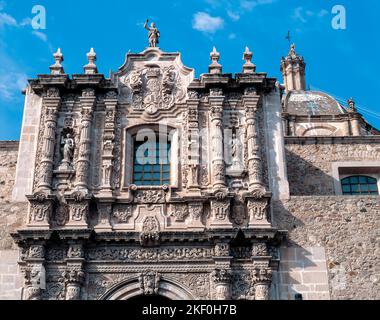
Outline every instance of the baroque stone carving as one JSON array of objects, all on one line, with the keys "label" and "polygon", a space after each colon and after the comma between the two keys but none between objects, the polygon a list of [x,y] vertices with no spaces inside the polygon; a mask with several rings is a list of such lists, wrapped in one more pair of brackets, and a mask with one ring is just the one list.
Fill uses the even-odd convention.
[{"label": "baroque stone carving", "polygon": [[217,269],[212,273],[212,277],[215,287],[215,299],[218,300],[229,300],[231,296],[231,290],[230,286],[231,278],[231,272],[230,270],[222,269]]},{"label": "baroque stone carving", "polygon": [[160,227],[159,222],[157,218],[153,216],[147,216],[143,222],[142,227],[142,231],[140,235],[140,240],[142,245],[145,245],[156,244],[159,242],[160,238]]},{"label": "baroque stone carving", "polygon": [[174,205],[173,204],[172,209],[173,207],[171,215],[174,217],[176,222],[184,222],[186,218],[189,214],[189,212],[188,208],[186,204],[182,204],[184,205]]},{"label": "baroque stone carving", "polygon": [[125,83],[130,89],[132,93],[132,108],[139,110],[145,110],[151,114],[161,109],[170,109],[174,104],[177,101],[183,100],[186,96],[186,91],[182,86],[181,79],[177,71],[173,66],[163,67],[157,65],[153,65],[135,70],[126,78]]},{"label": "baroque stone carving", "polygon": [[215,255],[213,248],[196,247],[196,248],[171,247],[167,248],[144,248],[138,249],[134,248],[109,247],[95,248],[91,248],[86,251],[86,259],[93,261],[102,261],[106,260],[117,261],[167,261],[174,260],[178,261],[211,259]]},{"label": "baroque stone carving", "polygon": [[43,246],[41,245],[34,245],[30,247],[29,251],[28,258],[32,258],[43,259],[45,251]]},{"label": "baroque stone carving", "polygon": [[221,257],[226,256],[230,256],[230,247],[228,243],[217,243],[215,246],[215,256]]},{"label": "baroque stone carving", "polygon": [[267,219],[267,215],[268,199],[264,198],[263,199],[257,200],[249,200],[248,203],[248,208],[249,216],[254,219],[257,220],[263,220]]},{"label": "baroque stone carving", "polygon": [[266,256],[268,255],[268,251],[266,243],[253,243],[251,252],[252,256]]},{"label": "baroque stone carving", "polygon": [[164,202],[165,199],[163,191],[157,190],[149,190],[145,191],[137,191],[136,195],[135,196],[135,201],[138,203],[151,203],[155,204],[156,203],[160,203]]},{"label": "baroque stone carving", "polygon": [[216,220],[220,220],[222,221],[227,219],[229,215],[230,211],[230,201],[228,200],[224,200],[226,201],[216,201],[212,202],[212,213],[215,219]]},{"label": "baroque stone carving", "polygon": [[132,207],[128,205],[121,206],[123,205],[119,205],[115,207],[112,214],[114,219],[116,223],[128,223],[131,217],[133,216],[132,211]]},{"label": "baroque stone carving", "polygon": [[84,251],[82,245],[71,245],[68,250],[67,255],[68,258],[73,259],[84,258]]},{"label": "baroque stone carving", "polygon": [[149,272],[145,273],[141,273],[139,277],[140,288],[143,295],[157,295],[159,290],[159,285],[161,277],[156,271],[156,273],[152,272]]}]

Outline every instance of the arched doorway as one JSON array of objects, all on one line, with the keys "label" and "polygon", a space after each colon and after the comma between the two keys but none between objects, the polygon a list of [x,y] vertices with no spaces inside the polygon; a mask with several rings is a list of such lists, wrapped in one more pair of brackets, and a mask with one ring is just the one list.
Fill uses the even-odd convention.
[{"label": "arched doorway", "polygon": [[147,295],[138,295],[140,296],[136,296],[129,299],[128,302],[145,303],[162,303],[167,302],[173,300],[166,297],[159,295],[145,296]]},{"label": "arched doorway", "polygon": [[125,280],[110,288],[99,300],[129,300],[134,298],[137,299],[143,299],[145,303],[148,299],[167,299],[164,301],[171,300],[195,300],[195,298],[190,291],[190,290],[178,282],[174,280],[163,277],[159,283],[159,289],[156,295],[144,295],[141,289],[138,276],[127,280]]}]

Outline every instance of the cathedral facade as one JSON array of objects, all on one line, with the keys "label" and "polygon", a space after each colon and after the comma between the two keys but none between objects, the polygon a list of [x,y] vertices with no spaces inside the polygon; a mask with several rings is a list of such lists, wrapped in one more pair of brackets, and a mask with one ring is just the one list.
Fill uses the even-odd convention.
[{"label": "cathedral facade", "polygon": [[161,296],[169,299],[212,300],[380,299],[378,234],[380,154],[380,134],[357,112],[353,98],[344,106],[325,93],[306,90],[305,75],[306,63],[293,46],[281,62],[283,84],[263,73],[257,72],[248,47],[244,53],[241,73],[223,73],[216,48],[212,51],[208,73],[195,78],[194,70],[183,65],[180,53],[167,53],[158,48],[152,39],[150,46],[140,53],[128,54],[122,66],[108,78],[98,73],[94,49],[89,52],[83,74],[67,75],[62,65],[63,55],[58,49],[50,72],[30,81],[25,93],[25,107],[20,142],[1,142],[0,182],[0,215],[3,219],[0,246],[0,298],[32,300],[122,300],[145,296]]}]

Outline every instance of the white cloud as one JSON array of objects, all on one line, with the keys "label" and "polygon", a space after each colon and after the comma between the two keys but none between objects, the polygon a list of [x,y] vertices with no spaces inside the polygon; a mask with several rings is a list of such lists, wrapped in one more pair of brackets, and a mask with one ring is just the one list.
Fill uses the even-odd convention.
[{"label": "white cloud", "polygon": [[307,21],[303,14],[303,9],[304,11],[303,7],[299,7],[295,8],[293,15],[293,19],[301,21],[302,23],[306,23]]},{"label": "white cloud", "polygon": [[25,73],[17,72],[1,72],[0,70],[0,99],[2,99],[8,101],[13,99],[17,96],[15,95],[20,95],[20,91],[26,87],[28,78],[26,74]]},{"label": "white cloud", "polygon": [[32,19],[28,17],[26,18],[25,18],[18,24],[21,26],[26,26],[31,25],[32,21]]},{"label": "white cloud", "polygon": [[328,12],[330,11],[325,10],[327,9],[322,9],[318,14],[319,17],[322,17],[330,13]]},{"label": "white cloud", "polygon": [[227,13],[230,18],[234,21],[238,21],[240,19],[240,15],[237,13],[230,10],[227,10]]},{"label": "white cloud", "polygon": [[6,13],[0,13],[0,27],[7,26],[5,25],[12,26],[17,26],[17,21],[10,15]]},{"label": "white cloud", "polygon": [[322,18],[328,14],[329,13],[327,10],[323,9],[317,12],[311,10],[307,10],[302,7],[298,7],[294,9],[294,12],[292,18],[299,21],[303,23],[307,23],[308,22],[310,18],[314,18],[314,17],[318,18]]},{"label": "white cloud", "polygon": [[271,4],[277,1],[278,0],[257,0],[255,1],[241,0],[240,5],[242,9],[250,11],[254,9],[254,8],[258,6]]},{"label": "white cloud", "polygon": [[196,30],[208,33],[214,33],[218,30],[223,28],[224,26],[224,20],[220,17],[213,17],[208,14],[209,13],[201,12],[196,12],[198,13],[194,14],[193,21],[193,28]]},{"label": "white cloud", "polygon": [[48,38],[46,34],[42,32],[38,31],[34,31],[31,33],[43,41],[46,42],[48,41]]}]

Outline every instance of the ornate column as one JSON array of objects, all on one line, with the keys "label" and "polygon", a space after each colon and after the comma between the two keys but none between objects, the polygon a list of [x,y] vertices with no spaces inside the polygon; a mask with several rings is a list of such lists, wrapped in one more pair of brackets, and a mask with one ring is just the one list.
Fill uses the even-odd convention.
[{"label": "ornate column", "polygon": [[54,149],[56,142],[56,133],[58,110],[60,106],[61,102],[60,94],[58,88],[49,88],[43,100],[43,104],[45,109],[45,118],[44,127],[42,154],[39,170],[39,177],[38,189],[50,193],[52,188],[53,169],[54,163]]},{"label": "ornate column", "polygon": [[218,240],[215,244],[214,251],[215,270],[212,274],[212,278],[215,290],[213,295],[216,300],[230,300],[232,295],[231,288],[231,263],[232,257],[230,253],[230,247],[228,242]]},{"label": "ornate column", "polygon": [[114,150],[115,128],[115,119],[117,103],[117,93],[113,91],[107,93],[105,101],[106,109],[105,125],[103,139],[102,169],[102,185],[101,196],[112,196],[112,192],[111,181],[113,165],[114,156],[113,154]]},{"label": "ornate column", "polygon": [[249,190],[252,191],[258,189],[263,189],[262,174],[262,165],[261,161],[259,145],[258,141],[257,118],[257,112],[260,96],[256,94],[255,88],[249,88],[245,90],[245,94],[243,97],[243,104],[245,108],[246,121],[247,129],[247,151],[248,157],[247,162],[249,178]]},{"label": "ornate column", "polygon": [[45,247],[41,244],[35,244],[30,246],[27,252],[26,262],[26,266],[22,270],[24,275],[25,283],[24,300],[41,300],[42,290],[44,290],[46,285],[45,272],[44,264],[45,260]]},{"label": "ornate column", "polygon": [[81,300],[81,287],[83,286],[85,279],[85,274],[83,270],[84,257],[84,253],[83,246],[80,244],[71,243],[69,247],[66,260],[67,264],[66,270],[62,274],[64,280],[65,286],[65,296],[66,300]]},{"label": "ornate column", "polygon": [[82,96],[80,99],[82,107],[81,130],[80,134],[79,153],[78,159],[76,165],[76,176],[75,189],[88,193],[88,179],[90,164],[90,156],[91,152],[90,148],[91,144],[91,128],[93,112],[93,108],[96,100],[95,93],[95,89],[86,89],[82,91]]},{"label": "ornate column", "polygon": [[211,135],[212,143],[211,141],[212,166],[212,170],[213,186],[214,190],[222,190],[226,188],[225,173],[224,149],[223,140],[223,103],[225,98],[221,89],[211,89],[210,92],[209,101],[211,109],[210,115],[211,117]]},{"label": "ornate column", "polygon": [[199,115],[198,111],[199,105],[199,97],[197,91],[189,91],[189,98],[187,102],[188,108],[188,125],[187,129],[188,135],[188,160],[188,190],[191,194],[196,195],[200,195],[199,175],[200,171],[200,165],[199,124]]},{"label": "ornate column", "polygon": [[214,283],[215,289],[214,296],[215,300],[231,300],[231,271],[227,269],[216,269],[212,274],[212,278]]},{"label": "ornate column", "polygon": [[253,276],[253,283],[255,290],[255,300],[269,300],[269,291],[272,279],[272,270],[269,268],[259,268],[261,269],[256,269]]}]

